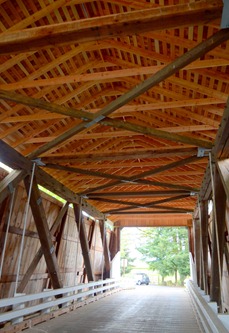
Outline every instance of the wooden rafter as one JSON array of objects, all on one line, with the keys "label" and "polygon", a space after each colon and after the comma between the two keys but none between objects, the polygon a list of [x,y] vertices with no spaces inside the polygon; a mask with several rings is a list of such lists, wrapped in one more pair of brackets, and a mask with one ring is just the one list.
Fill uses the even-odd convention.
[{"label": "wooden rafter", "polygon": [[218,1],[208,0],[185,4],[155,8],[138,11],[134,11],[101,17],[91,18],[74,22],[63,23],[41,27],[33,28],[12,32],[6,32],[1,36],[0,49],[0,54],[15,53],[36,50],[42,48],[72,43],[79,43],[103,39],[105,38],[125,36],[130,34],[141,33],[148,31],[166,29],[197,24],[203,24],[213,19],[221,17],[222,7],[222,2]]},{"label": "wooden rafter", "polygon": [[[228,39],[229,37],[229,29],[223,29],[215,34],[186,53],[182,56],[163,68],[154,75],[135,87],[125,94],[116,99],[94,115],[93,121],[86,122],[82,121],[79,125],[75,126],[63,134],[52,141],[47,143],[29,155],[30,159],[42,154],[54,147],[61,144],[72,137],[74,135],[81,132],[82,130],[91,126],[99,122],[102,124],[114,127],[122,128],[128,130],[158,137],[177,142],[180,142],[192,145],[196,145],[200,147],[211,148],[211,143],[192,138],[184,137],[180,135],[164,132],[157,129],[147,128],[141,126],[105,118],[110,114],[119,108],[159,83],[172,75],[192,62],[205,54]],[[82,118],[82,116],[77,115],[77,118]],[[5,93],[6,99],[8,95]],[[91,116],[87,119],[91,120]]]},{"label": "wooden rafter", "polygon": [[[131,76],[144,75],[151,75],[162,69],[165,65],[158,65],[156,66],[149,66],[139,67],[128,69],[117,70],[100,72],[93,73],[79,74],[72,75],[60,76],[53,78],[37,79],[32,81],[30,80],[24,80],[20,82],[11,83],[5,84],[0,84],[0,89],[7,91],[14,90],[36,87],[40,87],[53,86],[63,84],[72,83],[76,83],[91,81],[101,81],[109,79],[109,80]],[[182,69],[189,70],[212,67],[225,66],[229,65],[229,59],[212,59],[210,60],[198,60],[188,65]],[[171,106],[176,103],[171,102]],[[219,98],[219,103],[222,102]],[[194,102],[191,103],[194,105]]]}]

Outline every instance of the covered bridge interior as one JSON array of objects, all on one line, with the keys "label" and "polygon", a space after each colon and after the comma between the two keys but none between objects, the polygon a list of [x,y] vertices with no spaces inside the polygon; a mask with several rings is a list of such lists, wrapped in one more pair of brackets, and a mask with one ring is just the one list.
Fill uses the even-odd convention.
[{"label": "covered bridge interior", "polygon": [[[47,288],[56,289],[111,276],[112,261],[119,251],[120,229],[125,226],[188,226],[190,251],[196,282],[218,305],[221,312],[229,311],[228,197],[229,193],[229,105],[227,101],[229,89],[229,20],[228,1],[214,0],[107,0],[103,1],[57,0],[16,1],[0,0],[0,104],[0,161],[14,170],[8,172],[0,169],[0,244],[1,260],[0,298],[12,297],[16,293],[35,293]],[[40,185],[64,200],[60,201],[41,191]],[[214,206],[210,215],[208,208],[210,200]]]}]

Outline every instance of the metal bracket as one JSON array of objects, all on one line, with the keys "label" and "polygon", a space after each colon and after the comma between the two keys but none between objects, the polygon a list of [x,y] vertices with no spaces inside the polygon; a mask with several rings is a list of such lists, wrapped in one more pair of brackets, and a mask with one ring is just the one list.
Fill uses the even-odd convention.
[{"label": "metal bracket", "polygon": [[45,166],[46,164],[40,160],[42,159],[40,158],[36,158],[38,159],[30,160],[38,166]]},{"label": "metal bracket", "polygon": [[212,149],[201,148],[203,147],[198,147],[197,156],[197,157],[201,157],[208,156],[208,155],[211,150]]}]

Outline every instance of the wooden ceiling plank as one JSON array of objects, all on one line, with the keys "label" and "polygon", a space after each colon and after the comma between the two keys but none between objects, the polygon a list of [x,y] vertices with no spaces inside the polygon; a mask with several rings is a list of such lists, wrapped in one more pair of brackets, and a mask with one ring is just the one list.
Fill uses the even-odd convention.
[{"label": "wooden ceiling plank", "polygon": [[8,54],[31,51],[49,47],[57,46],[72,43],[79,43],[104,39],[107,38],[125,36],[130,34],[141,33],[149,31],[165,29],[206,23],[213,19],[221,17],[223,5],[221,1],[208,0],[185,4],[152,8],[138,11],[133,11],[117,14],[78,20],[79,21],[62,23],[11,32],[6,32],[1,36],[0,47],[0,54]]}]

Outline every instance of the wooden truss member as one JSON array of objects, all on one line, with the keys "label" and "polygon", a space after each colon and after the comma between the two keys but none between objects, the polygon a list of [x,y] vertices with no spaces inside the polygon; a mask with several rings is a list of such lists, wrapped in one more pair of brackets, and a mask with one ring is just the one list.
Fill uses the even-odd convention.
[{"label": "wooden truss member", "polygon": [[206,200],[204,201],[199,202],[200,223],[200,232],[201,252],[201,262],[202,272],[201,270],[202,275],[201,284],[202,282],[201,288],[206,292],[204,293],[209,294],[208,273],[208,201]]},{"label": "wooden truss member", "polygon": [[[63,285],[60,274],[56,256],[54,246],[52,242],[51,235],[49,230],[47,221],[39,190],[37,183],[35,178],[32,187],[31,196],[30,200],[30,204],[36,226],[41,243],[42,250],[45,258],[52,285],[54,289],[61,288],[63,287]],[[30,183],[29,185],[30,178],[27,176],[24,181],[27,192],[28,194]]]},{"label": "wooden truss member", "polygon": [[[42,247],[40,247],[40,248],[35,255],[29,267],[23,277],[18,287],[17,291],[18,293],[22,293],[24,290],[29,280],[33,273],[39,262],[42,257],[43,253]],[[67,202],[62,208],[53,225],[50,230],[51,235],[54,235],[60,225],[63,226],[66,219],[69,203]],[[58,253],[58,247],[57,245],[56,254],[57,255]]]},{"label": "wooden truss member", "polygon": [[195,258],[196,276],[196,281],[199,286],[201,285],[201,258],[200,241],[200,221],[198,218],[194,220],[193,231],[194,229],[194,246]]},{"label": "wooden truss member", "polygon": [[88,281],[93,281],[95,280],[92,268],[91,257],[90,258],[89,246],[86,231],[85,224],[83,223],[82,214],[82,209],[81,205],[79,205],[73,204],[75,219],[79,235],[80,242],[82,250],[83,257],[86,271],[88,279]]},{"label": "wooden truss member", "polygon": [[[95,230],[96,224],[94,220],[92,220],[90,226],[88,234],[88,241],[89,251],[91,251],[92,246],[92,242],[94,234],[95,234]],[[85,283],[86,281],[86,269],[84,265],[83,276],[83,281],[81,282]],[[94,256],[94,260],[95,262],[95,258]]]},{"label": "wooden truss member", "polygon": [[109,278],[110,276],[110,271],[111,267],[110,260],[110,255],[107,240],[106,233],[105,224],[104,220],[100,220],[99,223],[101,236],[103,248],[104,264],[105,271],[102,271],[102,278]]},{"label": "wooden truss member", "polygon": [[218,171],[216,167],[214,169],[214,178],[213,175],[213,169],[211,169],[212,192],[213,196],[213,209],[214,215],[213,219],[212,242],[212,253],[211,276],[211,284],[210,293],[211,301],[216,301],[218,305],[221,313],[222,308],[222,304],[221,293],[222,289],[221,287],[222,277],[223,255],[224,248],[225,242],[225,221],[226,199],[226,194]]}]

